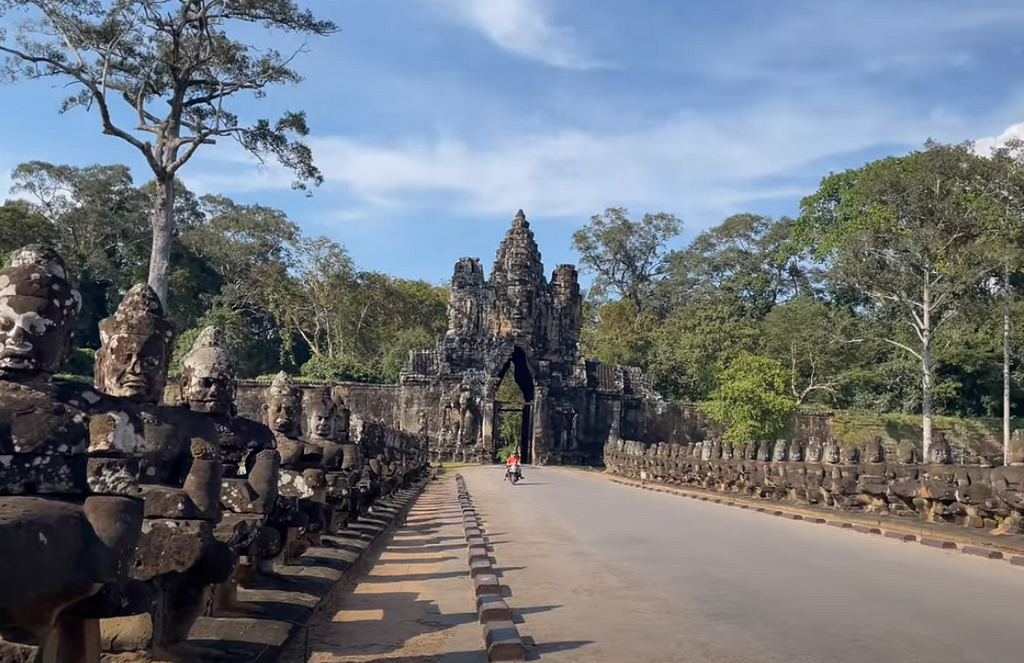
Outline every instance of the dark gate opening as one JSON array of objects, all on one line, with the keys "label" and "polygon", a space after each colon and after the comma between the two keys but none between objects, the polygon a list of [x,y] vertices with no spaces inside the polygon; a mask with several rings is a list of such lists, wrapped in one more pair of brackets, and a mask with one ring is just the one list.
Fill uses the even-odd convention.
[{"label": "dark gate opening", "polygon": [[[499,442],[496,446],[507,451],[509,447],[516,447],[522,464],[532,463],[532,442],[533,422],[532,417],[533,401],[535,393],[533,380],[525,354],[521,348],[516,347],[498,374],[499,383],[494,406],[492,431]],[[511,368],[513,380],[506,382],[505,377]]]}]

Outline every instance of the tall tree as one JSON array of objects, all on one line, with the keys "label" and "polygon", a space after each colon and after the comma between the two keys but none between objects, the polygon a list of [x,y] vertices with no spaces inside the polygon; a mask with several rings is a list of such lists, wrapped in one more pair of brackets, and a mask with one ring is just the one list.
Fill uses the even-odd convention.
[{"label": "tall tree", "polygon": [[[0,29],[0,52],[7,53],[7,72],[17,79],[63,78],[75,91],[62,102],[61,113],[75,107],[97,108],[103,133],[127,142],[142,154],[155,177],[157,192],[153,209],[149,283],[166,304],[171,271],[170,260],[175,227],[175,180],[178,173],[202,145],[214,144],[218,139],[231,138],[256,157],[272,156],[297,175],[293,186],[304,189],[308,183],[321,184],[323,177],[313,162],[311,150],[300,139],[309,133],[304,112],[289,111],[277,120],[261,119],[247,125],[228,107],[244,91],[262,98],[269,86],[300,82],[301,78],[291,66],[299,52],[283,54],[271,48],[257,51],[239,37],[249,25],[308,35],[330,35],[338,30],[334,23],[318,19],[289,0],[29,0],[0,0],[0,16],[17,9],[26,14],[13,41]],[[130,111],[131,123],[119,120],[122,103]]]},{"label": "tall tree", "polygon": [[657,282],[666,271],[667,242],[680,233],[681,223],[675,216],[665,213],[645,214],[640,221],[630,220],[626,208],[609,208],[602,214],[593,216],[588,225],[573,234],[572,247],[579,253],[581,266],[595,275],[591,291],[592,296],[599,297],[612,293],[621,298],[630,300],[636,307],[637,319],[648,310],[649,300]]},{"label": "tall tree", "polygon": [[926,455],[932,439],[935,362],[932,348],[935,332],[959,310],[972,291],[977,291],[994,265],[995,241],[984,231],[997,211],[993,184],[985,179],[989,172],[986,160],[974,154],[968,145],[949,146],[929,143],[924,150],[872,162],[861,168],[827,176],[816,193],[803,199],[799,229],[803,240],[829,265],[833,273],[869,296],[875,306],[892,310],[913,330],[917,344],[908,344],[888,335],[884,340],[914,356],[920,364],[921,376],[923,447]]}]

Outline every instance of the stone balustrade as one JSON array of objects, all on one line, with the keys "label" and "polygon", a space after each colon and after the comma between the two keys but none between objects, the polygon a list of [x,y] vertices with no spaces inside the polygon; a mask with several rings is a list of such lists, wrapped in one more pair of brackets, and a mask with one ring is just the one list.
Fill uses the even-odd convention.
[{"label": "stone balustrade", "polygon": [[338,390],[327,385],[304,394],[283,374],[266,389],[258,418],[237,416],[234,360],[224,334],[212,327],[202,331],[183,363],[177,405],[163,403],[172,333],[158,297],[143,283],[130,290],[115,315],[100,323],[101,350],[97,353],[95,388],[53,377],[70,350],[70,329],[80,301],[61,258],[49,248],[32,246],[15,252],[0,273],[0,530],[8,554],[0,571],[0,661],[44,661],[55,663],[99,663],[104,648],[172,662],[205,660],[186,638],[199,616],[252,616],[257,606],[238,600],[236,587],[271,589],[293,583],[281,570],[326,535],[343,531],[371,510],[375,501],[408,486],[426,467],[426,437],[372,421],[353,421]]},{"label": "stone balustrade", "polygon": [[610,441],[605,448],[605,465],[609,472],[630,478],[724,492],[758,499],[784,501],[830,509],[869,513],[986,530],[994,534],[1024,535],[1024,436],[1018,432],[1012,437],[1008,465],[1000,467],[953,465],[950,447],[943,439],[931,443],[926,460],[921,458],[917,443],[903,439],[888,454],[878,438],[868,440],[864,445],[812,439],[805,445],[798,441],[754,442],[736,447],[715,439],[689,444],[648,444],[624,440]]}]

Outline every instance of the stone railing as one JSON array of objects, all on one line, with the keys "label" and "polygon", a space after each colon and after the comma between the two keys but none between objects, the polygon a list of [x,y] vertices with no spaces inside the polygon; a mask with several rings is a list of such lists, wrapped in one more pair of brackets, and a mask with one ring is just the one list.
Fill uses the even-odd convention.
[{"label": "stone railing", "polygon": [[777,445],[752,443],[734,451],[730,445],[714,442],[685,445],[667,444],[648,445],[622,440],[606,444],[604,460],[608,472],[637,480],[644,471],[647,481],[719,491],[758,499],[782,501],[830,509],[876,514],[988,530],[996,534],[1024,534],[1024,464],[995,467],[950,465],[948,449],[938,448],[929,453],[933,463],[919,463],[911,443],[902,443],[892,459],[885,458],[877,441],[863,447],[835,444],[801,446],[787,441]]}]

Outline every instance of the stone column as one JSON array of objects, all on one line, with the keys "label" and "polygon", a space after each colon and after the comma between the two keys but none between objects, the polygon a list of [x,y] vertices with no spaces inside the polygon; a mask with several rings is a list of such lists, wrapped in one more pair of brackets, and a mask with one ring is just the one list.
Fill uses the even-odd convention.
[{"label": "stone column", "polygon": [[481,426],[481,436],[483,447],[491,453],[492,457],[495,449],[494,438],[495,400],[491,397],[485,396],[480,406],[482,419]]},{"label": "stone column", "polygon": [[535,395],[532,406],[532,426],[531,461],[536,464],[546,464],[551,462],[551,455],[553,448],[551,432],[552,428],[549,418],[550,410],[548,402],[548,396],[549,392],[546,386],[536,385],[535,390]]}]

